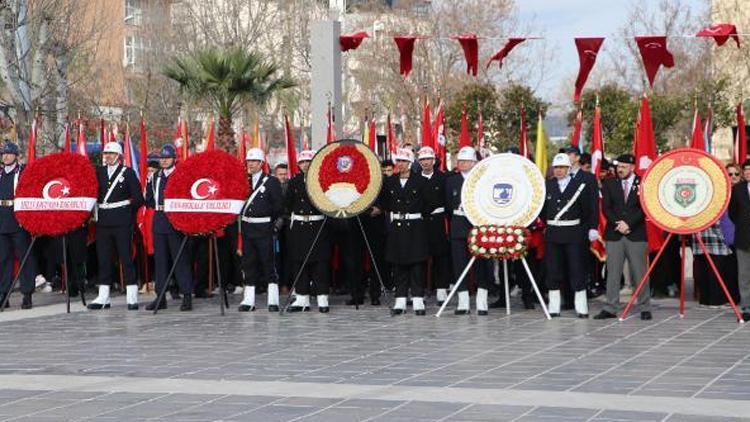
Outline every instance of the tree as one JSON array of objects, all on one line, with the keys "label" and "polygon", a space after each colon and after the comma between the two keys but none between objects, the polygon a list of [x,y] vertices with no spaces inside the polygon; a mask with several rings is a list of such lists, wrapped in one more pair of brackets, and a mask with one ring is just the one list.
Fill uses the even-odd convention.
[{"label": "tree", "polygon": [[294,82],[286,77],[275,77],[278,69],[275,64],[266,62],[263,56],[257,53],[245,51],[237,46],[225,49],[203,49],[189,55],[175,56],[165,68],[164,73],[167,77],[176,81],[188,96],[216,110],[219,116],[218,136],[217,145],[229,153],[236,149],[232,123],[233,115],[249,102],[262,107],[275,93],[294,86]]},{"label": "tree", "polygon": [[446,134],[450,145],[456,145],[460,132],[460,125],[462,112],[465,107],[470,130],[474,135],[473,141],[476,145],[478,109],[481,107],[483,119],[485,142],[489,145],[495,144],[499,121],[497,121],[499,96],[493,85],[486,83],[473,83],[465,86],[460,92],[450,96],[450,101],[447,106],[445,115],[447,126]]},{"label": "tree", "polygon": [[499,113],[496,118],[501,124],[498,125],[498,136],[495,144],[500,150],[513,146],[518,146],[521,116],[521,109],[525,109],[528,134],[528,139],[533,142],[536,136],[536,123],[540,114],[544,118],[550,105],[539,97],[529,86],[517,83],[512,83],[500,89]]}]

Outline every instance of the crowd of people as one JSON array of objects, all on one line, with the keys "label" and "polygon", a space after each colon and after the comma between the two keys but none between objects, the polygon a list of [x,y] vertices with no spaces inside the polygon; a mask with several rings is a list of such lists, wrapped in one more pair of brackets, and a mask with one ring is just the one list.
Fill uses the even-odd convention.
[{"label": "crowd of people", "polygon": [[[384,179],[380,195],[370,209],[356,217],[341,219],[326,218],[310,201],[304,180],[316,151],[304,150],[297,157],[298,174],[290,178],[290,168],[281,162],[269,174],[263,170],[266,157],[262,149],[248,149],[245,162],[251,191],[236,222],[223,229],[214,245],[208,237],[191,236],[183,253],[179,250],[185,235],[174,229],[164,211],[164,191],[175,168],[177,155],[173,145],[165,145],[158,155],[150,156],[148,185],[143,190],[133,170],[122,164],[122,147],[114,141],[103,146],[103,165],[97,167],[98,197],[92,222],[64,236],[67,246],[67,286],[62,286],[62,237],[39,238],[20,276],[21,308],[30,310],[35,289],[66,288],[74,297],[97,285],[97,296],[87,304],[90,311],[111,308],[111,288],[124,290],[128,310],[139,310],[139,296],[150,290],[168,289],[182,312],[193,310],[193,299],[212,296],[218,274],[227,292],[241,295],[240,312],[256,311],[256,295],[265,293],[267,311],[278,312],[283,304],[279,296],[294,293],[288,312],[309,312],[314,301],[319,312],[330,312],[329,294],[348,294],[347,306],[361,306],[368,297],[370,306],[380,306],[384,293],[393,292],[392,315],[403,315],[411,308],[415,315],[425,315],[428,302],[441,306],[471,258],[466,241],[472,228],[460,200],[465,177],[482,157],[473,147],[463,147],[456,153],[452,171],[442,172],[433,149],[404,146],[381,164]],[[600,174],[591,174],[591,157],[572,145],[555,154],[546,182],[544,209],[531,226],[526,257],[532,275],[542,289],[551,317],[573,309],[577,318],[589,318],[588,300],[605,293],[606,301],[595,319],[615,318],[621,309],[621,291],[641,279],[655,251],[649,250],[645,218],[638,195],[640,179],[634,172],[635,157],[626,153],[610,163],[604,160]],[[731,164],[726,167],[734,187],[729,208],[717,223],[700,234],[733,299],[741,305],[744,319],[750,321],[750,160],[741,166]],[[519,293],[524,309],[534,309],[536,300],[528,273],[519,261],[512,261],[507,281],[495,260],[477,259],[463,282],[457,288],[456,315],[471,314],[470,292],[474,292],[476,315],[487,315],[490,309],[506,306],[502,285],[507,282]],[[0,301],[9,293],[14,265],[29,245],[30,237],[13,215],[14,191],[24,167],[18,163],[19,149],[7,141],[2,150],[3,169],[0,173]],[[652,319],[650,297],[664,295],[675,296],[680,288],[680,238],[675,235],[667,245],[647,285],[635,301],[642,320]],[[688,235],[693,255],[693,277],[700,306],[725,307],[728,301],[704,253]],[[168,308],[166,295],[145,305],[148,310]],[[146,223],[137,217],[142,206],[152,210],[153,218]],[[606,246],[606,257],[590,245],[598,241]],[[599,232],[600,210],[606,218],[606,229]],[[166,279],[174,264],[174,277]]]}]

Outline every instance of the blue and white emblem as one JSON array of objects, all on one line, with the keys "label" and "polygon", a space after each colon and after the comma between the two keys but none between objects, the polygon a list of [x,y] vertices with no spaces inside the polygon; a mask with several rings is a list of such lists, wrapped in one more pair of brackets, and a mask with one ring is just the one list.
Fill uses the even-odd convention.
[{"label": "blue and white emblem", "polygon": [[512,184],[504,183],[498,183],[493,186],[493,191],[492,196],[493,200],[497,205],[501,206],[505,206],[509,204],[513,199],[514,188]]},{"label": "blue and white emblem", "polygon": [[337,159],[336,165],[337,169],[340,173],[345,173],[350,172],[353,166],[353,159],[349,156],[342,156]]}]

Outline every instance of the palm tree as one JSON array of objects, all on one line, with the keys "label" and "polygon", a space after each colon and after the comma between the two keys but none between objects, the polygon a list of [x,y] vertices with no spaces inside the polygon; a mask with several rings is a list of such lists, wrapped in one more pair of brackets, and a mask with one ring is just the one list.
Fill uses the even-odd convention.
[{"label": "palm tree", "polygon": [[286,76],[276,77],[278,68],[275,64],[266,62],[260,53],[246,51],[237,47],[224,49],[210,48],[199,50],[190,55],[175,56],[163,71],[164,75],[178,82],[182,91],[195,100],[205,102],[219,113],[217,146],[228,152],[233,152],[236,147],[232,122],[233,114],[249,103],[259,106],[264,105],[275,92],[292,87],[296,84]]}]

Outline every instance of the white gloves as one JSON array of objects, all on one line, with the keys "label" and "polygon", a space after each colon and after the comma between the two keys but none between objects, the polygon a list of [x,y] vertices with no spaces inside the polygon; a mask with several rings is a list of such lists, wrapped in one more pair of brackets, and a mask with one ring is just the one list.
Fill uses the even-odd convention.
[{"label": "white gloves", "polygon": [[597,230],[595,229],[590,229],[588,232],[588,237],[589,241],[594,241],[598,239],[599,239],[599,234]]}]

